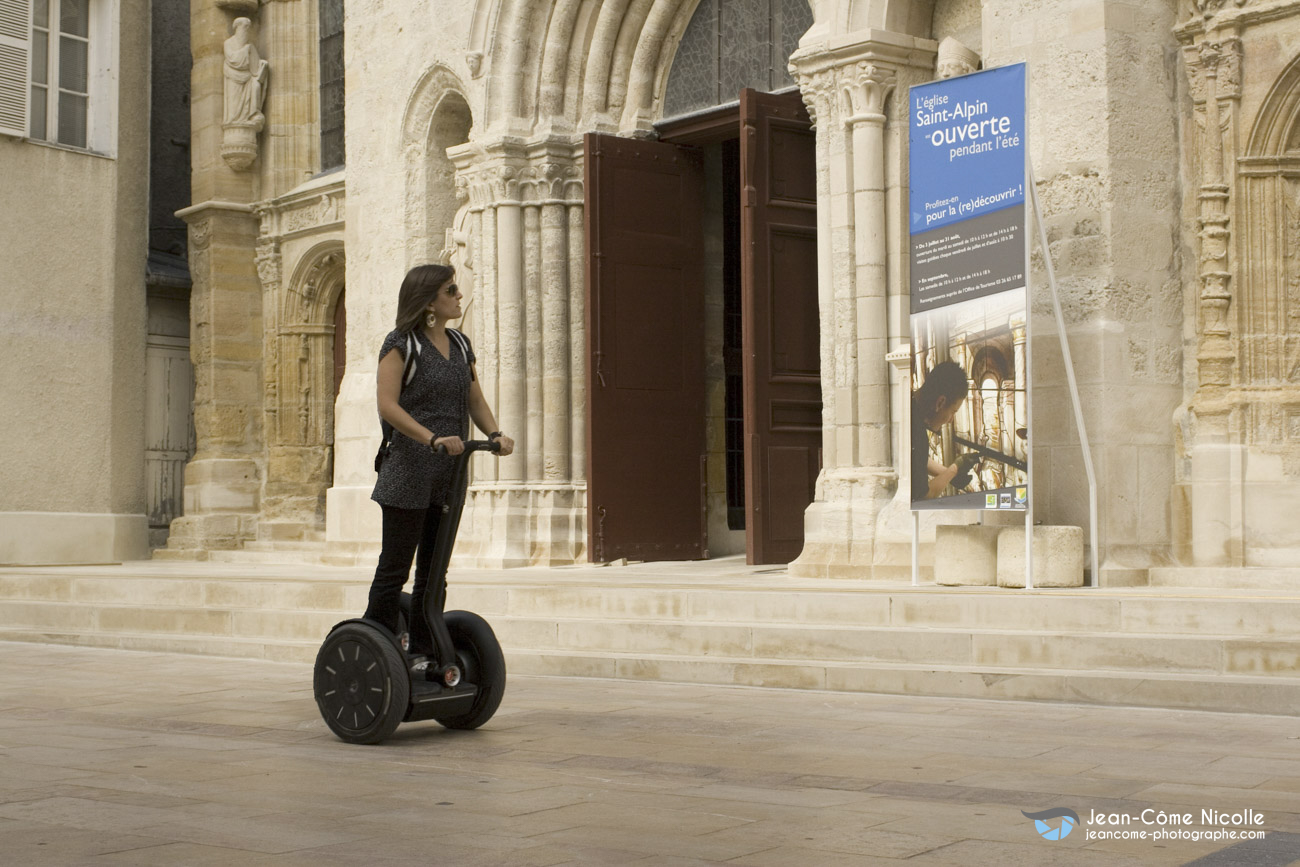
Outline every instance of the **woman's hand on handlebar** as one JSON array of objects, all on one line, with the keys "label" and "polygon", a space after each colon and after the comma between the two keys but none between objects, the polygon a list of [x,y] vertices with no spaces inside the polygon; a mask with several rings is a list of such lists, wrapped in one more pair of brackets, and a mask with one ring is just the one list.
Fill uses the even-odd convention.
[{"label": "woman's hand on handlebar", "polygon": [[463,440],[458,436],[445,436],[441,437],[434,437],[430,443],[430,447],[436,452],[440,452],[444,449],[446,454],[454,456],[462,454],[465,448]]},{"label": "woman's hand on handlebar", "polygon": [[499,444],[498,456],[502,457],[510,455],[513,451],[515,443],[513,439],[503,434],[492,439],[493,442]]}]

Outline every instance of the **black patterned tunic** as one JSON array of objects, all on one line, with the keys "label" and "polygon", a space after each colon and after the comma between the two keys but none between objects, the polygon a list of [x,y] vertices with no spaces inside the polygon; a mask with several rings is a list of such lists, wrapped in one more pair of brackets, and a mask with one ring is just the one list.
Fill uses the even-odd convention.
[{"label": "black patterned tunic", "polygon": [[[472,376],[470,368],[476,358],[466,337],[463,354],[457,340],[449,336],[449,357],[444,357],[418,327],[415,332],[421,346],[414,376],[401,390],[399,405],[436,436],[468,436],[468,394]],[[381,467],[371,498],[382,505],[408,509],[419,509],[445,502],[454,466],[453,457],[436,454],[426,445],[394,431],[391,448]],[[389,351],[396,349],[405,362],[407,334],[394,330],[386,336],[379,354],[381,361]]]}]

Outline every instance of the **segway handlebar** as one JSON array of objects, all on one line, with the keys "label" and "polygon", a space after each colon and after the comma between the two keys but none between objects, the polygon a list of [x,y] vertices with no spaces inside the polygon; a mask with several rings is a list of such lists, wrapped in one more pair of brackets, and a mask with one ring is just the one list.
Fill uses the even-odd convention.
[{"label": "segway handlebar", "polygon": [[[485,440],[481,441],[475,440],[468,440],[464,442],[464,451],[462,454],[467,455],[476,451],[490,451],[498,454],[501,448],[499,440]],[[447,453],[446,447],[440,443],[434,449],[435,453],[442,455]]]}]

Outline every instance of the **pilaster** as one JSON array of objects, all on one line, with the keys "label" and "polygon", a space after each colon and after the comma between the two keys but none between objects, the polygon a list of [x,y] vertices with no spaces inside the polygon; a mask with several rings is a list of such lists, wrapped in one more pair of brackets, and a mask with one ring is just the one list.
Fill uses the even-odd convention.
[{"label": "pilaster", "polygon": [[1213,19],[1223,5],[1207,2],[1199,7],[1210,25],[1195,35],[1183,53],[1196,124],[1194,165],[1199,168],[1196,223],[1197,265],[1194,310],[1195,344],[1194,389],[1186,409],[1189,477],[1185,479],[1182,495],[1175,500],[1190,512],[1175,524],[1175,546],[1197,566],[1243,566],[1244,457],[1236,397],[1239,334],[1234,325],[1238,309],[1234,299],[1236,260],[1232,254],[1233,170],[1236,161],[1235,122],[1240,95],[1241,43],[1234,26],[1216,30]]},{"label": "pilaster", "polygon": [[236,548],[255,537],[260,503],[263,449],[261,366],[262,352],[262,291],[253,252],[258,238],[258,221],[251,204],[256,198],[256,178],[252,173],[234,170],[222,159],[223,91],[223,44],[236,13],[196,0],[191,5],[191,50],[192,200],[198,203],[177,213],[189,226],[189,254],[191,279],[191,354],[195,379],[194,402],[195,453],[185,469],[184,516],[173,521],[167,547],[191,551]]},{"label": "pilaster", "polygon": [[932,73],[936,46],[930,41],[881,31],[867,31],[803,47],[791,57],[790,69],[805,97],[817,134],[818,272],[822,333],[831,339],[822,341],[823,467],[817,481],[815,498],[805,514],[805,548],[789,568],[793,575],[867,577],[879,573],[887,554],[878,539],[878,526],[898,484],[891,443],[889,351],[891,276],[898,274],[898,250],[890,242],[900,230],[899,215],[892,213],[888,163],[896,154],[897,131],[890,116],[895,89],[921,72]]}]

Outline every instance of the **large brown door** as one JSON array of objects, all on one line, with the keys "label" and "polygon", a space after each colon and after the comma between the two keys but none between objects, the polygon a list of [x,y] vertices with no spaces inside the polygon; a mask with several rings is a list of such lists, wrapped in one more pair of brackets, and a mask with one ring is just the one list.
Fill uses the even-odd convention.
[{"label": "large brown door", "polygon": [[813,499],[821,448],[821,402],[816,237],[815,137],[799,94],[772,95],[745,89],[741,95],[741,258],[747,535],[748,563],[787,563],[802,551],[804,512]]},{"label": "large brown door", "polygon": [[589,558],[597,563],[623,557],[639,560],[699,559],[707,557],[703,483],[704,425],[702,162],[698,151],[667,144],[591,134],[585,137],[587,262],[588,526]]}]

